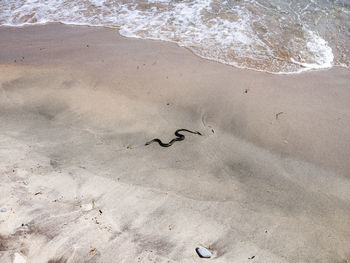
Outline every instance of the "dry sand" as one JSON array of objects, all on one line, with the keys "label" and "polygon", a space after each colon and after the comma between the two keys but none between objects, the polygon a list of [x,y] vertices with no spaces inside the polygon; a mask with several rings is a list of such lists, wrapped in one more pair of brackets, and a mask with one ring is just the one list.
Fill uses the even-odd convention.
[{"label": "dry sand", "polygon": [[[19,28],[0,27],[0,207],[8,210],[0,213],[0,262],[52,262],[325,262],[349,262],[350,258],[350,73],[348,69],[336,69],[293,75],[277,75],[238,69],[196,57],[187,50],[170,43],[123,38],[113,29],[94,28],[52,24]],[[186,139],[166,149],[154,144],[143,146],[146,141],[158,137],[166,141],[172,139],[174,131],[179,128],[199,130],[204,136],[186,134]],[[207,247],[214,253],[211,260],[200,259],[194,250],[199,244]]]}]

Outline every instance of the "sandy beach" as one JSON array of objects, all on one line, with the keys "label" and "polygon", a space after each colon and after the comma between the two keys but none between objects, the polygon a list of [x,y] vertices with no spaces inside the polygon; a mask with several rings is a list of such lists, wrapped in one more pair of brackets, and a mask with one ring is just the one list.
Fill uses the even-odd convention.
[{"label": "sandy beach", "polygon": [[[19,27],[0,27],[0,210],[0,262],[30,263],[131,262],[322,262],[350,263],[350,69],[340,68],[285,75],[272,74],[236,68],[197,57],[188,50],[172,43],[121,37],[116,29],[55,24]],[[156,143],[146,146],[146,142],[154,138],[171,141],[176,130],[182,128],[201,132],[202,136],[184,132],[186,139],[164,149]],[[194,250],[199,244],[214,253],[211,259],[200,259]]]}]

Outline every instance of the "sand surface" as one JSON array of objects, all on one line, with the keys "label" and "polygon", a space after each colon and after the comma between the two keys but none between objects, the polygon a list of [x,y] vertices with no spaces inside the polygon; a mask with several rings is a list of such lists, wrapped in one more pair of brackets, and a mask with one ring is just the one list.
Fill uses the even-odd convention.
[{"label": "sand surface", "polygon": [[[350,262],[350,70],[335,69],[292,75],[277,75],[238,69],[196,57],[187,50],[170,43],[124,38],[114,29],[83,27],[52,24],[19,28],[0,27],[0,208],[7,208],[0,215],[0,262],[52,263],[57,262],[213,262]],[[172,139],[174,131],[180,128],[200,131],[204,136],[186,134],[186,139],[166,149],[154,144],[143,146],[146,141],[158,137],[165,141]],[[210,260],[200,259],[194,249],[199,245],[209,248],[214,255]]]}]

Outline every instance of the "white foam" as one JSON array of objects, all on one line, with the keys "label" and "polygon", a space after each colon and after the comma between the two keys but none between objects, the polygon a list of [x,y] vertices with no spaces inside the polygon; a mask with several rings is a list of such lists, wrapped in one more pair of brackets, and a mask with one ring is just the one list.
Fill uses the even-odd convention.
[{"label": "white foam", "polygon": [[309,58],[312,57],[314,62],[315,63],[307,63],[298,61],[291,57],[291,61],[296,64],[303,66],[306,69],[320,69],[329,68],[333,66],[334,55],[333,54],[331,47],[329,47],[327,41],[326,41],[314,32],[310,30],[306,30],[309,36],[309,41],[308,41],[306,46],[309,53]]},{"label": "white foam", "polygon": [[[316,32],[303,27],[305,37],[294,40],[292,36],[285,33],[285,28],[292,27],[297,31],[302,20],[299,13],[295,22],[292,14],[288,14],[283,8],[284,1],[277,1],[268,2],[277,9],[274,9],[261,0],[253,0],[248,3],[243,2],[207,0],[185,0],[181,1],[169,0],[134,0],[124,1],[102,0],[46,0],[44,4],[38,0],[14,0],[0,2],[0,25],[15,26],[53,22],[60,22],[68,24],[117,27],[122,35],[129,37],[171,41],[188,48],[201,57],[242,68],[248,68],[275,73],[295,73],[307,70],[332,67],[334,63],[334,55],[327,41]],[[301,13],[315,7],[310,4],[304,5],[300,4]],[[290,38],[288,47],[283,46],[288,39],[282,38]],[[290,54],[290,57],[285,57],[285,53]],[[281,7],[275,3],[282,3]]]}]

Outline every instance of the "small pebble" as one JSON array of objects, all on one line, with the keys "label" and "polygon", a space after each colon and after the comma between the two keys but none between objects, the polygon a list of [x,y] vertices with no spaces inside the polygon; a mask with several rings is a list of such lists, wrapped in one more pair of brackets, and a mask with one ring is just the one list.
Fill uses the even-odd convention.
[{"label": "small pebble", "polygon": [[199,257],[204,258],[210,258],[212,255],[212,253],[207,249],[201,246],[198,246],[196,249],[196,251]]},{"label": "small pebble", "polygon": [[7,209],[6,208],[2,208],[1,211],[2,212],[7,212]]}]

